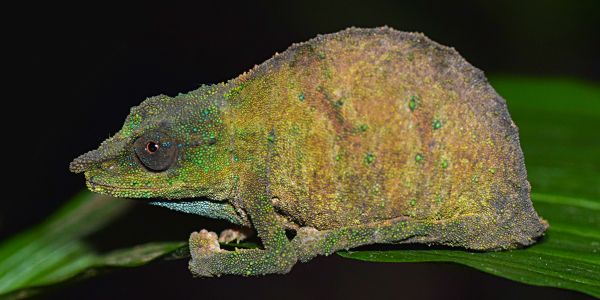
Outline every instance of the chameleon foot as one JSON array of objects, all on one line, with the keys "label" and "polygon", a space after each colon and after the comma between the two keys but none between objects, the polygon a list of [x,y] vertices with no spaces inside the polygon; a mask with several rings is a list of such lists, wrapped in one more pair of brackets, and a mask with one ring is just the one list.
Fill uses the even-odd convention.
[{"label": "chameleon foot", "polygon": [[189,268],[195,277],[212,277],[220,274],[215,274],[214,269],[218,270],[218,266],[215,266],[215,260],[213,258],[216,253],[225,252],[225,250],[220,249],[216,233],[203,229],[199,232],[193,232],[190,237],[189,242],[190,253],[192,258],[189,263]]},{"label": "chameleon foot", "polygon": [[256,235],[256,231],[251,228],[239,226],[235,226],[235,227],[231,229],[227,229],[221,232],[219,236],[218,241],[222,243],[229,243],[235,241],[238,243],[252,236]]}]

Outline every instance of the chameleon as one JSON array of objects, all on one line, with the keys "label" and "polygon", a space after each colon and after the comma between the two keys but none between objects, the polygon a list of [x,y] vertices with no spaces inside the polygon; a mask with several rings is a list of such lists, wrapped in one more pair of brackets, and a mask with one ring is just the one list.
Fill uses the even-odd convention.
[{"label": "chameleon", "polygon": [[550,225],[534,211],[517,127],[511,118],[505,101],[491,86],[482,72],[470,64],[453,48],[443,46],[418,33],[403,32],[386,27],[368,29],[352,28],[299,43],[226,83],[204,85],[193,91],[173,97],[162,95],[148,98],[130,111],[121,130],[93,150],[75,159],[70,165],[71,172],[84,172],[87,186],[93,192],[127,198],[150,198],[149,203],[171,209],[229,221],[237,226],[255,229],[263,248],[228,251],[220,248],[217,234],[204,229],[190,234],[189,245],[191,257],[189,268],[195,277],[208,277],[232,274],[247,276],[288,272],[297,261],[306,262],[317,256],[375,243],[418,243],[487,251],[521,248],[533,244]]}]

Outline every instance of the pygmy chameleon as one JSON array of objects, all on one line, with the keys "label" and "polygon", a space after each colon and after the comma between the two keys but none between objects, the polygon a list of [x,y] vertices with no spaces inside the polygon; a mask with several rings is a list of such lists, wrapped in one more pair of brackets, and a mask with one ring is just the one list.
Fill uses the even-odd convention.
[{"label": "pygmy chameleon", "polygon": [[[189,242],[191,254],[190,269],[195,276],[219,276],[223,274],[253,275],[288,272],[297,261],[305,262],[317,256],[372,243],[426,243],[494,251],[518,248],[532,244],[548,228],[548,223],[537,215],[532,205],[518,130],[508,112],[506,102],[490,85],[482,72],[465,61],[454,49],[437,44],[421,34],[403,32],[383,27],[372,29],[351,28],[294,45],[248,72],[226,83],[203,86],[196,90],[173,97],[162,95],[149,98],[131,110],[122,129],[98,148],[75,159],[70,166],[71,172],[85,172],[88,189],[99,193],[128,198],[157,198],[150,203],[175,210],[228,220],[235,224],[255,229],[265,249],[221,250],[215,233],[204,230],[192,233]],[[286,236],[286,230],[296,234],[291,240]]]}]

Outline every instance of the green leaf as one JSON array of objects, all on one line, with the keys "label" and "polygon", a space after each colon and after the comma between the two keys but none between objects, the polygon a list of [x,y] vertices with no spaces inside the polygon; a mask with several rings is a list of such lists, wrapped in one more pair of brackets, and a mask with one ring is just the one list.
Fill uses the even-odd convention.
[{"label": "green leaf", "polygon": [[103,227],[127,210],[133,201],[98,195],[84,190],[43,223],[8,240],[0,245],[0,298],[11,299],[20,299],[37,294],[54,285],[90,277],[117,268],[139,266],[162,257],[166,259],[186,256],[186,242],[162,243],[152,243],[99,255],[82,238]]},{"label": "green leaf", "polygon": [[458,249],[441,250],[355,251],[338,253],[345,257],[369,261],[392,262],[454,262],[470,266],[479,270],[525,283],[570,289],[600,297],[600,134],[600,86],[575,80],[519,77],[491,77],[490,81],[498,93],[506,99],[512,117],[520,130],[520,139],[528,172],[528,179],[532,185],[532,200],[539,215],[548,220],[550,227],[539,243],[525,249],[499,252],[475,252]]}]

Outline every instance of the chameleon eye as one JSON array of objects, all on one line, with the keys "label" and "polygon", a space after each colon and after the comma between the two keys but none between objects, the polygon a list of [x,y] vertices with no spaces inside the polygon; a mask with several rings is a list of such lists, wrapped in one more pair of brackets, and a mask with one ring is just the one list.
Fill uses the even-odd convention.
[{"label": "chameleon eye", "polygon": [[151,141],[149,141],[146,145],[146,151],[151,154],[155,153],[159,148],[159,145],[155,143],[157,142]]},{"label": "chameleon eye", "polygon": [[171,167],[175,161],[177,156],[175,143],[169,135],[162,132],[152,131],[153,132],[148,132],[140,136],[134,143],[134,150],[139,160],[145,167],[153,171],[164,171]]}]

